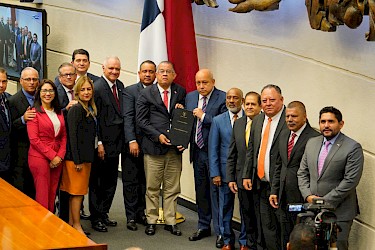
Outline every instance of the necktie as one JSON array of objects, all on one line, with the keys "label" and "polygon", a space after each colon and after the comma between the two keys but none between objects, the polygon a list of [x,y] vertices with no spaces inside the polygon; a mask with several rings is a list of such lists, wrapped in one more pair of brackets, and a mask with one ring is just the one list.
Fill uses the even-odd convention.
[{"label": "necktie", "polygon": [[250,136],[250,130],[252,121],[250,120],[249,120],[246,125],[245,139],[246,143],[246,147],[248,147]]},{"label": "necktie", "polygon": [[8,118],[7,111],[5,104],[4,98],[2,95],[0,98],[1,98],[0,103],[0,109],[1,115],[6,123],[9,129],[9,124],[10,126]]},{"label": "necktie", "polygon": [[237,120],[238,116],[237,114],[234,114],[233,119],[233,123]]},{"label": "necktie", "polygon": [[113,84],[112,87],[112,91],[116,102],[119,109],[120,109],[119,98],[118,100],[117,91],[116,84]]},{"label": "necktie", "polygon": [[318,175],[320,176],[322,172],[325,160],[328,154],[328,150],[330,143],[329,141],[326,141],[324,146],[320,154],[318,164]]},{"label": "necktie", "polygon": [[74,100],[74,90],[70,90],[67,92],[69,92],[71,96],[71,100]]},{"label": "necktie", "polygon": [[292,133],[291,139],[289,141],[287,147],[287,152],[288,160],[290,159],[290,155],[292,150],[294,146],[294,142],[295,138],[297,135],[294,133]]},{"label": "necktie", "polygon": [[[204,144],[203,140],[202,127],[202,123],[199,119],[198,121],[197,132],[197,144],[200,149],[203,148]],[[206,104],[207,97],[204,96],[203,99],[202,111],[205,113],[206,112],[206,108],[207,102]]]},{"label": "necktie", "polygon": [[169,107],[168,99],[168,95],[169,91],[165,90],[163,92],[164,96],[163,94],[163,100],[165,107],[166,105],[167,111]]},{"label": "necktie", "polygon": [[259,152],[258,163],[258,177],[263,180],[265,173],[264,171],[265,157],[267,149],[269,135],[272,118],[268,118],[268,122],[265,128],[262,139],[260,153]]}]

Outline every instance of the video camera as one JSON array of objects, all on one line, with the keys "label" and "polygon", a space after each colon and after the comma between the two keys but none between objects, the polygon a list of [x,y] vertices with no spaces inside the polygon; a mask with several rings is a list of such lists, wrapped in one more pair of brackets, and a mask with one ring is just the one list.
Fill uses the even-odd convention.
[{"label": "video camera", "polygon": [[322,198],[314,198],[313,203],[297,204],[289,204],[288,207],[289,212],[298,213],[296,223],[305,223],[314,227],[315,231],[315,243],[318,250],[328,250],[330,246],[334,246],[337,239],[337,231],[338,227],[336,223],[337,219],[336,215],[333,211],[334,207]]}]

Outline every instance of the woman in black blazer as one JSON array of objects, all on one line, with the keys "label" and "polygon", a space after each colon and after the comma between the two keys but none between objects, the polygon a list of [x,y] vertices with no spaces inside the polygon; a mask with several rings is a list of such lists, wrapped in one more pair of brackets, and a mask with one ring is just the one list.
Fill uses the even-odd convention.
[{"label": "woman in black blazer", "polygon": [[94,86],[90,79],[86,76],[83,76],[78,79],[74,88],[74,95],[78,103],[70,108],[67,115],[68,138],[67,153],[60,189],[71,194],[69,207],[70,209],[69,224],[83,234],[84,232],[80,223],[80,210],[83,197],[88,191],[88,186],[91,167],[91,163],[94,161],[96,136],[96,118],[97,110],[94,101]]}]

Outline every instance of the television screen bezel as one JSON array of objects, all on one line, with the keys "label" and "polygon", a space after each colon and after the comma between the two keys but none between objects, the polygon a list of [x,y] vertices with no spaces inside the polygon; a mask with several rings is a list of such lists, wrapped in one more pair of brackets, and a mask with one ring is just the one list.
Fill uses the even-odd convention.
[{"label": "television screen bezel", "polygon": [[[4,7],[11,8],[33,11],[41,13],[42,17],[42,40],[38,39],[38,43],[40,43],[42,48],[42,62],[43,76],[39,78],[44,78],[45,80],[48,76],[47,67],[47,46],[46,48],[47,42],[47,35],[48,37],[47,30],[47,25],[48,27],[47,20],[47,13],[45,9],[20,5],[11,4],[5,3],[1,3],[0,1],[0,7]],[[19,82],[20,76],[13,76],[8,74],[8,79],[11,80]]]}]

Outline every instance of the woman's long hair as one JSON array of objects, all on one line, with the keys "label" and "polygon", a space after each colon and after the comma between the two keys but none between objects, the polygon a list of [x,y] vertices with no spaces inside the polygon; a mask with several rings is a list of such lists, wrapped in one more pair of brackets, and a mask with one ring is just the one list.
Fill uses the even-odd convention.
[{"label": "woman's long hair", "polygon": [[34,106],[37,112],[42,112],[44,111],[40,108],[42,107],[41,99],[40,95],[42,86],[43,86],[46,84],[47,84],[51,85],[54,91],[54,97],[51,103],[51,107],[53,108],[55,113],[60,114],[61,110],[59,103],[57,89],[56,85],[51,80],[47,79],[43,79],[39,84],[36,90],[34,104]]},{"label": "woman's long hair", "polygon": [[[86,76],[81,76],[77,81],[74,87],[74,94],[75,100],[77,100],[87,112],[87,117],[91,115],[94,116],[98,115],[97,114],[97,109],[94,100],[94,86],[92,80]],[[92,96],[88,103],[88,106],[83,103],[80,99],[79,97],[79,93],[84,83],[85,83],[88,82],[92,88]],[[89,107],[93,108],[92,109],[92,111],[90,111]]]}]

